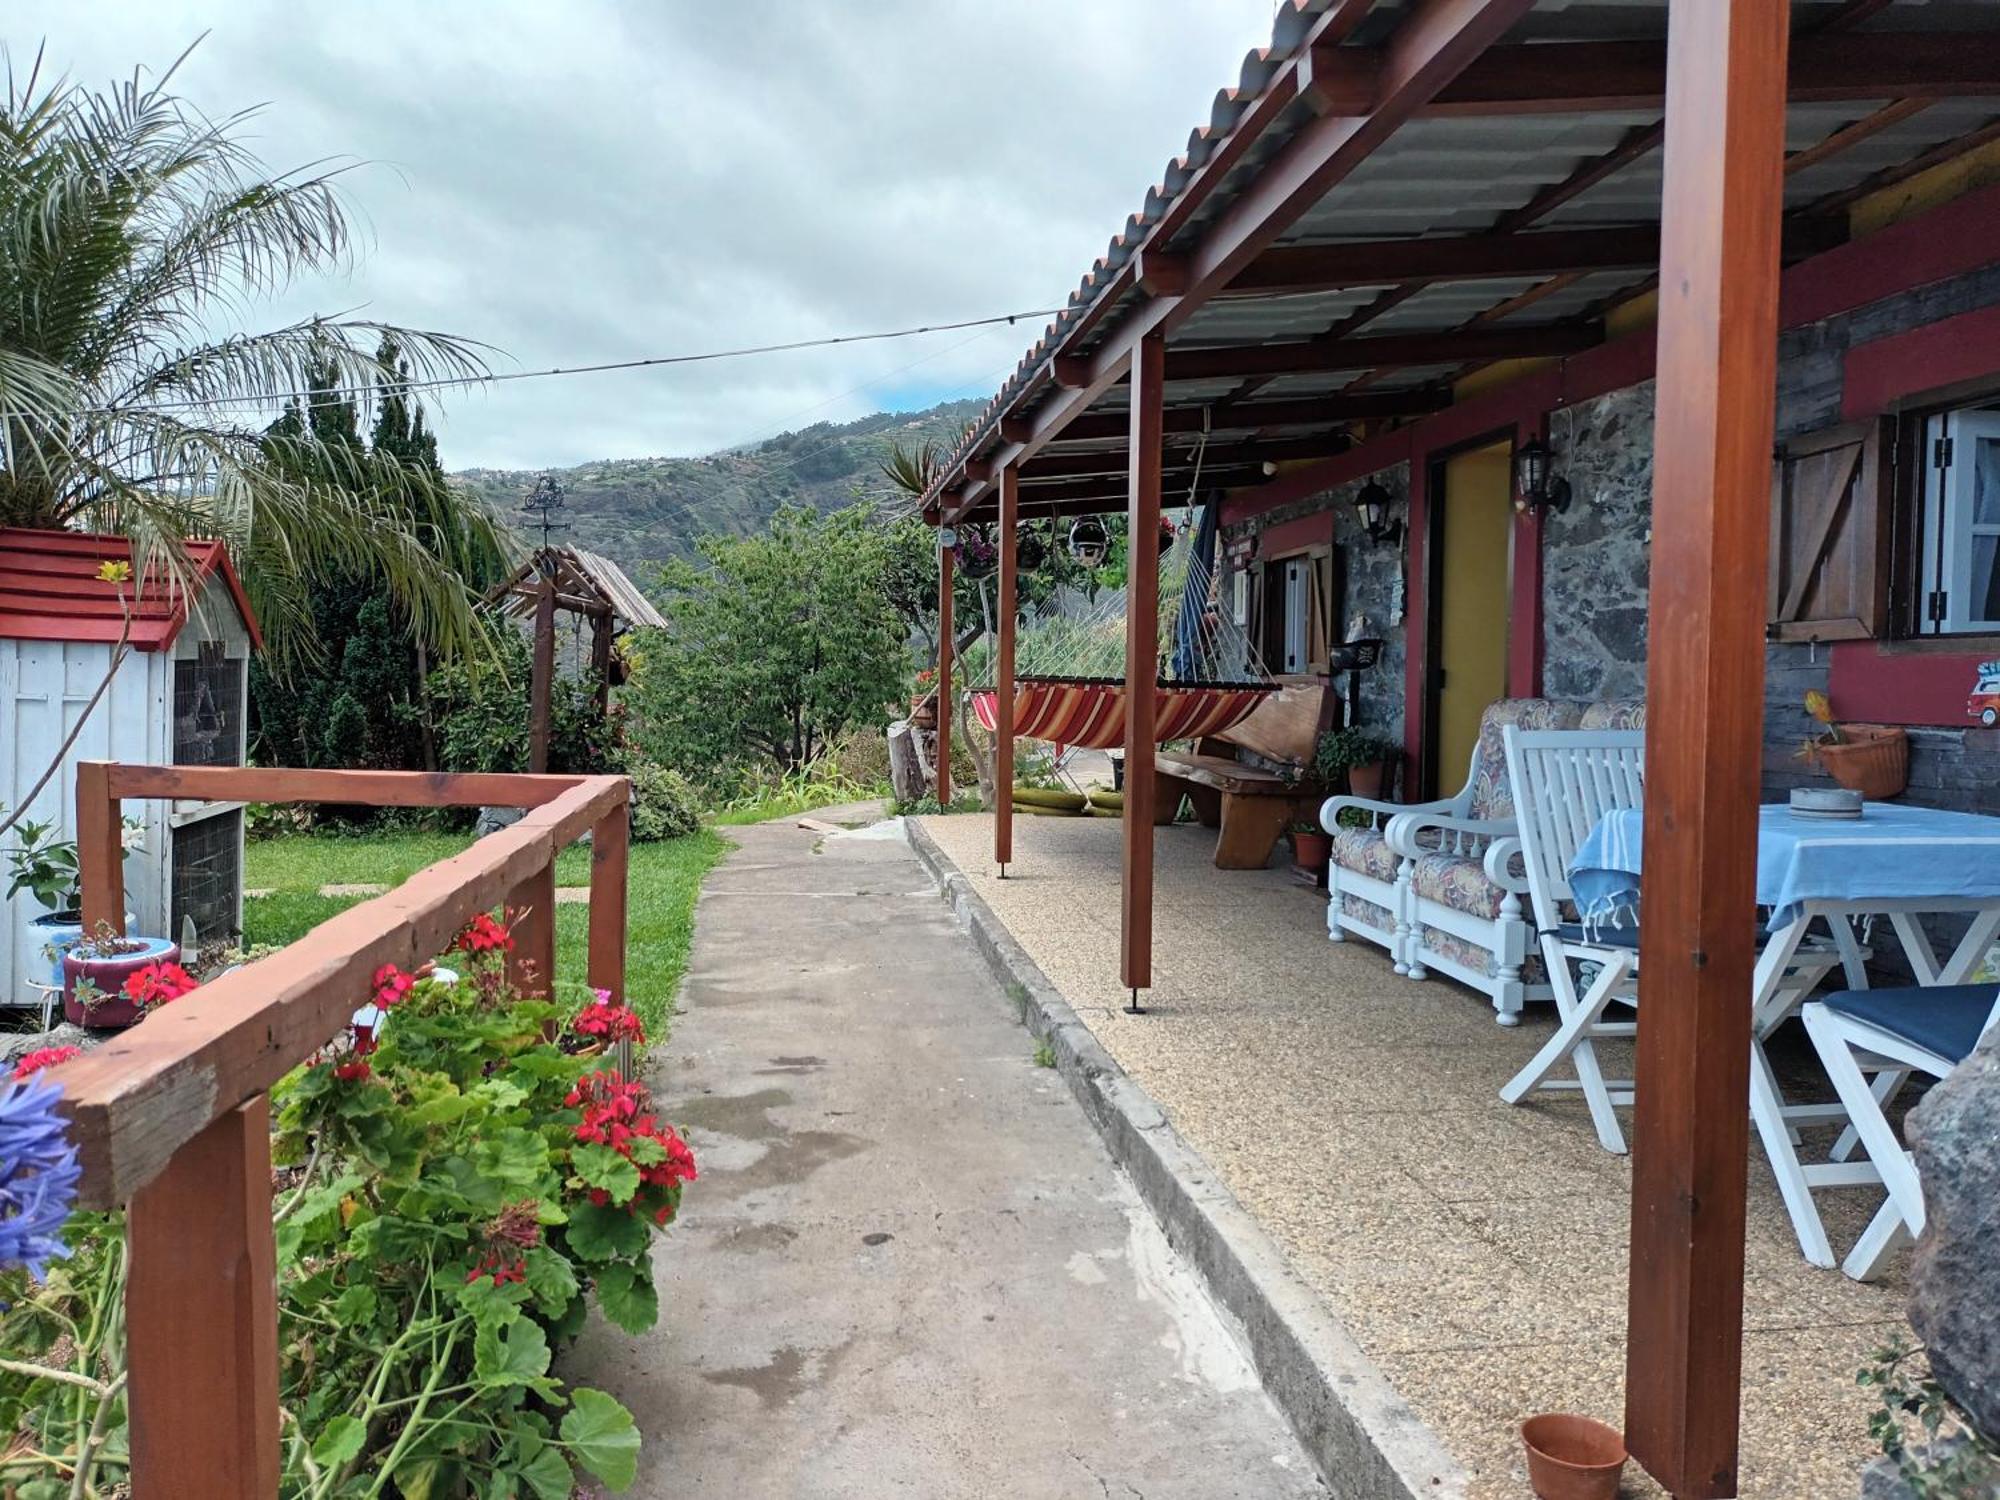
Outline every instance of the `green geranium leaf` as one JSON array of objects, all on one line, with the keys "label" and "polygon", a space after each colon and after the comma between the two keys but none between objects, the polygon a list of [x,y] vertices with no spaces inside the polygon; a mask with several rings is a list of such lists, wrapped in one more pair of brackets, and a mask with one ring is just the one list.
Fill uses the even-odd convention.
[{"label": "green geranium leaf", "polygon": [[353,1415],[343,1414],[329,1421],[312,1447],[313,1459],[324,1468],[335,1467],[346,1463],[360,1454],[366,1435],[366,1425]]},{"label": "green geranium leaf", "polygon": [[594,1389],[580,1388],[573,1392],[573,1404],[560,1423],[560,1436],[578,1462],[614,1491],[622,1492],[632,1484],[636,1476],[640,1437],[630,1412],[610,1396]]},{"label": "green geranium leaf", "polygon": [[334,1313],[338,1322],[348,1328],[373,1322],[379,1301],[378,1295],[372,1286],[357,1284],[344,1288],[334,1302]]},{"label": "green geranium leaf", "polygon": [[513,1471],[537,1500],[570,1500],[574,1487],[574,1474],[570,1464],[559,1449],[544,1445],[536,1452],[533,1458]]},{"label": "green geranium leaf", "polygon": [[592,1143],[577,1146],[572,1153],[572,1166],[585,1184],[608,1192],[614,1204],[627,1204],[640,1185],[640,1175],[637,1167],[610,1146]]},{"label": "green geranium leaf", "polygon": [[588,1261],[628,1259],[641,1253],[647,1246],[649,1238],[646,1226],[625,1209],[585,1204],[574,1211],[568,1229],[569,1244],[579,1256]]},{"label": "green geranium leaf", "polygon": [[519,1310],[532,1296],[529,1286],[516,1282],[496,1285],[490,1277],[484,1276],[457,1286],[456,1294],[459,1305],[472,1315],[481,1329],[496,1328],[513,1322],[519,1315]]},{"label": "green geranium leaf", "polygon": [[542,1312],[550,1317],[559,1314],[577,1294],[579,1285],[575,1272],[566,1258],[545,1246],[537,1246],[527,1254],[525,1265],[526,1283]]},{"label": "green geranium leaf", "polygon": [[630,1159],[642,1166],[659,1164],[666,1159],[667,1151],[662,1142],[652,1136],[634,1136],[628,1143]]},{"label": "green geranium leaf", "polygon": [[606,1266],[595,1273],[594,1279],[599,1304],[606,1317],[619,1328],[631,1334],[643,1333],[653,1327],[658,1317],[658,1300],[649,1265],[642,1261],[635,1264],[619,1263]]},{"label": "green geranium leaf", "polygon": [[474,1341],[474,1375],[481,1383],[493,1385],[535,1385],[547,1374],[552,1352],[540,1325],[527,1318],[518,1318],[512,1322],[497,1326],[480,1326]]},{"label": "green geranium leaf", "polygon": [[415,1106],[406,1112],[404,1119],[410,1124],[426,1127],[450,1123],[477,1108],[479,1101],[455,1092],[440,1095]]}]

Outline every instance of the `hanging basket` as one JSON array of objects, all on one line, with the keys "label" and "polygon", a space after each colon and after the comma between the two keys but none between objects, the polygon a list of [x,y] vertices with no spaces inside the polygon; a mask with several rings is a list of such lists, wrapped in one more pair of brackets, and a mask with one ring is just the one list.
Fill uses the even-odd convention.
[{"label": "hanging basket", "polygon": [[1843,742],[1816,745],[1815,756],[1835,782],[1872,800],[1884,800],[1901,794],[1907,788],[1909,773],[1909,746],[1906,732],[1902,727],[1864,724],[1842,724]]},{"label": "hanging basket", "polygon": [[996,570],[998,563],[998,548],[989,530],[983,526],[959,527],[955,551],[959,572],[970,581],[988,577]]},{"label": "hanging basket", "polygon": [[1068,537],[1068,547],[1073,559],[1087,569],[1095,570],[1103,565],[1109,554],[1109,533],[1102,520],[1093,516],[1084,516],[1073,522]]},{"label": "hanging basket", "polygon": [[1032,572],[1042,567],[1047,560],[1048,548],[1046,540],[1038,530],[1024,529],[1018,532],[1016,538],[1016,571]]}]

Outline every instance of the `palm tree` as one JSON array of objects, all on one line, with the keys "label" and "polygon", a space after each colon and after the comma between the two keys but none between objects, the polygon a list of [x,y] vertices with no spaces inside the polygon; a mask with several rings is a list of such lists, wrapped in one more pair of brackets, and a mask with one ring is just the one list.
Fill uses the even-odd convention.
[{"label": "palm tree", "polygon": [[315,582],[341,576],[379,579],[423,645],[447,654],[481,639],[475,598],[458,564],[504,543],[506,534],[481,504],[429,467],[320,441],[309,422],[268,423],[295,393],[335,391],[367,408],[416,381],[484,374],[482,347],[457,338],[358,320],[316,318],[262,332],[216,332],[301,276],[348,266],[354,245],[338,179],[353,165],[323,162],[274,175],[238,140],[251,111],[212,121],[167,90],[184,55],[153,84],[134,78],[101,91],[43,78],[41,55],[20,82],[9,61],[0,117],[0,525],[116,531],[132,538],[141,575],[188,584],[183,538],[212,535],[228,542],[278,664],[314,654],[309,601]]}]

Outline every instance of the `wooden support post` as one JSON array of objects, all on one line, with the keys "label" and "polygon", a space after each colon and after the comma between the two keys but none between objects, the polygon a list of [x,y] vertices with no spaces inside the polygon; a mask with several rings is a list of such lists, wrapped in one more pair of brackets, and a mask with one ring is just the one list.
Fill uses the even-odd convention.
[{"label": "wooden support post", "polygon": [[622,802],[593,826],[588,925],[588,982],[593,988],[609,991],[614,999],[624,1001],[628,914],[629,802]]},{"label": "wooden support post", "polygon": [[552,693],[555,664],[555,623],[556,589],[554,578],[550,575],[542,577],[537,590],[531,677],[530,732],[530,773],[546,773],[549,768]]},{"label": "wooden support post", "polygon": [[612,622],[610,616],[597,616],[592,619],[592,636],[591,651],[593,688],[597,710],[600,715],[608,713],[613,651],[613,637]]},{"label": "wooden support post", "polygon": [[1130,379],[1130,436],[1128,466],[1127,623],[1124,677],[1126,716],[1121,913],[1121,981],[1131,994],[1130,1010],[1139,1012],[1137,991],[1151,986],[1154,851],[1155,759],[1159,641],[1158,610],[1164,367],[1164,336],[1156,332],[1142,338],[1133,352]]},{"label": "wooden support post", "polygon": [[553,858],[550,863],[511,889],[507,899],[507,915],[515,943],[507,964],[509,982],[522,993],[547,996],[553,991],[555,947],[555,882]]},{"label": "wooden support post", "polygon": [[995,798],[995,860],[1004,879],[1007,865],[1012,861],[1014,760],[1014,726],[1018,529],[1020,496],[1018,466],[1009,464],[1000,474],[998,560],[998,647],[994,678],[995,710],[994,794]]},{"label": "wooden support post", "polygon": [[1654,452],[1644,896],[1635,1108],[1625,1432],[1631,1453],[1679,1500],[1736,1496],[1744,1260],[1756,824],[1762,746],[1764,637],[1789,7],[1780,0],[1700,0],[1671,7]]},{"label": "wooden support post", "polygon": [[127,1295],[131,1476],[134,1493],[156,1500],[267,1500],[278,1493],[280,1469],[278,1349],[268,1096],[226,1113],[178,1149],[163,1171],[131,1198],[128,1217],[129,1277]]},{"label": "wooden support post", "polygon": [[941,807],[949,804],[951,797],[950,743],[953,712],[952,680],[953,662],[953,622],[954,553],[951,547],[941,545],[939,551],[939,635],[938,639],[935,784],[937,800]]},{"label": "wooden support post", "polygon": [[76,768],[75,826],[81,888],[81,920],[86,935],[95,934],[101,922],[122,936],[125,930],[121,801],[110,792],[108,762],[82,762]]}]

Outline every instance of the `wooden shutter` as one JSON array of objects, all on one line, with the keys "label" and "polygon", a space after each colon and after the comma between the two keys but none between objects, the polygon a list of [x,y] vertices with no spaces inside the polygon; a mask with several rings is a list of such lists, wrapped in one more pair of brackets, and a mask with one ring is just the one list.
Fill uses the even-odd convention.
[{"label": "wooden shutter", "polygon": [[1783,443],[1776,457],[1771,521],[1769,638],[1779,640],[1829,640],[1871,638],[1885,635],[1887,622],[1893,419],[1881,418],[1821,430]]}]

